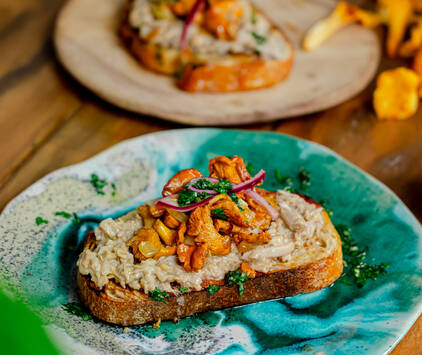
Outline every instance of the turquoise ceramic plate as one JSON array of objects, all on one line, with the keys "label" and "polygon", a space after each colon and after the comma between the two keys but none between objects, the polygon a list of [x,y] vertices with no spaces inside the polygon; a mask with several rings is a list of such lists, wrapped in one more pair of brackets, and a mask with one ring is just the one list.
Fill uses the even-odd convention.
[{"label": "turquoise ceramic plate", "polygon": [[[55,343],[66,353],[170,353],[174,354],[233,353],[297,354],[304,352],[319,354],[387,354],[418,317],[422,308],[422,232],[420,224],[398,198],[386,187],[326,148],[309,142],[278,134],[208,129],[187,129],[147,135],[121,143],[83,163],[56,171],[37,182],[11,202],[0,217],[1,242],[0,251],[1,281],[28,301],[44,320],[46,329]],[[181,320],[178,324],[164,321],[158,331],[148,326],[125,329],[95,320],[84,320],[76,315],[67,313],[62,305],[77,300],[75,293],[75,263],[84,235],[105,217],[119,215],[143,202],[159,195],[162,186],[173,173],[183,168],[195,167],[206,173],[208,159],[220,154],[240,155],[256,167],[267,170],[266,188],[275,188],[274,168],[278,168],[284,175],[296,175],[301,166],[310,171],[312,183],[306,192],[316,200],[327,200],[329,208],[334,211],[333,224],[349,224],[359,244],[368,247],[368,260],[372,263],[389,262],[388,273],[360,289],[337,281],[332,287],[311,294],[276,300],[215,312],[210,312]],[[108,180],[104,195],[97,194],[89,181],[92,173]],[[55,215],[56,211],[77,212],[81,223]],[[36,217],[41,217],[49,223],[36,225]],[[115,184],[117,193],[113,193],[111,182]]]}]

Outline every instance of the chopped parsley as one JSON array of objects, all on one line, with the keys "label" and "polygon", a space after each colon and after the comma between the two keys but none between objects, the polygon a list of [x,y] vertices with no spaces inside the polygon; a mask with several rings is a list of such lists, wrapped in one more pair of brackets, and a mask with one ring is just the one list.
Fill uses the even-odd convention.
[{"label": "chopped parsley", "polygon": [[111,196],[115,196],[117,191],[117,189],[115,183],[111,183],[112,190],[113,190],[111,194],[113,195]]},{"label": "chopped parsley", "polygon": [[285,176],[285,177],[281,175],[281,173],[279,169],[275,169],[275,175],[276,179],[280,184],[285,185],[291,186],[293,183],[291,177]]},{"label": "chopped parsley", "polygon": [[348,284],[352,283],[350,279],[361,289],[369,279],[376,280],[381,275],[387,273],[386,269],[389,265],[385,263],[369,265],[365,262],[366,256],[366,252],[364,249],[360,249],[358,245],[352,236],[350,228],[343,225],[336,226],[336,228],[341,238],[342,243],[344,271],[342,276],[343,276],[342,282]]},{"label": "chopped parsley", "polygon": [[214,184],[210,181],[207,179],[199,179],[198,182],[197,180],[193,186],[194,187],[203,190],[213,190],[213,188]]},{"label": "chopped parsley", "polygon": [[244,282],[248,281],[249,279],[247,275],[243,272],[240,271],[240,269],[238,269],[234,271],[229,271],[226,276],[229,285],[237,285],[238,287],[238,292],[241,297],[244,291]]},{"label": "chopped parsley", "polygon": [[78,215],[74,212],[75,213],[72,213],[73,218],[73,222],[77,224],[80,224],[81,222],[81,221]]},{"label": "chopped parsley", "polygon": [[231,201],[235,202],[240,211],[241,211],[245,210],[241,207],[238,196],[237,197],[236,193],[233,193],[228,196],[233,200]]},{"label": "chopped parsley", "polygon": [[251,13],[251,22],[254,26],[257,22],[256,11],[253,9]]},{"label": "chopped parsley", "polygon": [[283,188],[283,190],[293,193],[298,193],[299,191],[297,189],[290,186],[287,186]]},{"label": "chopped parsley", "polygon": [[267,40],[268,39],[264,36],[258,34],[258,33],[254,31],[253,30],[252,35],[255,39],[258,45],[260,45],[264,44]]},{"label": "chopped parsley", "polygon": [[210,296],[213,296],[220,288],[219,286],[215,285],[209,285],[207,288],[207,290]]},{"label": "chopped parsley", "polygon": [[187,190],[183,190],[178,193],[178,202],[179,206],[187,206],[201,201],[209,197],[210,197],[210,195],[204,192],[200,193],[189,190],[185,189]]},{"label": "chopped parsley", "polygon": [[203,190],[212,190],[216,191],[220,193],[226,193],[232,190],[234,188],[233,187],[230,181],[226,179],[220,179],[217,183],[213,183],[207,179],[199,179],[194,183],[193,187]]},{"label": "chopped parsley", "polygon": [[97,174],[91,174],[91,178],[90,182],[91,184],[95,189],[97,193],[97,194],[102,195],[106,194],[105,193],[103,190],[107,183],[106,179],[100,179]]},{"label": "chopped parsley", "polygon": [[42,224],[47,224],[49,223],[48,220],[43,219],[43,218],[39,216],[37,217],[36,217],[35,221],[37,226],[40,226]]},{"label": "chopped parsley", "polygon": [[217,209],[212,209],[211,212],[213,216],[214,217],[223,220],[227,220],[228,218],[226,214],[224,212],[222,208],[215,208]]},{"label": "chopped parsley", "polygon": [[161,302],[166,303],[166,300],[169,296],[167,292],[166,291],[162,291],[160,290],[156,287],[154,291],[150,292],[152,291],[149,292],[149,297],[154,300],[157,301]]},{"label": "chopped parsley", "polygon": [[84,307],[77,303],[73,302],[71,303],[70,303],[62,305],[65,310],[70,314],[72,314],[82,318],[84,321],[91,320],[94,318],[84,310]]},{"label": "chopped parsley", "polygon": [[55,213],[56,216],[60,216],[65,218],[68,219],[72,217],[72,214],[64,211],[57,211],[59,212],[55,212]]},{"label": "chopped parsley", "polygon": [[184,294],[189,293],[189,288],[185,287],[180,287],[178,290],[178,291],[180,294]]},{"label": "chopped parsley", "polygon": [[303,190],[307,189],[307,188],[310,184],[310,173],[302,167],[299,172],[297,176],[298,179],[300,184],[300,188]]},{"label": "chopped parsley", "polygon": [[216,182],[213,186],[213,189],[221,194],[227,193],[233,189],[233,187],[230,181],[226,179],[221,179],[217,184]]}]

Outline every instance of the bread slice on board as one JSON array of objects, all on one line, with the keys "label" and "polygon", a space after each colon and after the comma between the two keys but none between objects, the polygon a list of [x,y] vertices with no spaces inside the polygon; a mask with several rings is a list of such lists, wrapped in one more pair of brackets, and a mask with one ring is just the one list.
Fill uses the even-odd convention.
[{"label": "bread slice on board", "polygon": [[[119,35],[135,58],[144,66],[149,69],[163,74],[179,76],[177,85],[183,90],[191,92],[232,92],[258,89],[272,86],[284,80],[290,72],[293,62],[294,51],[293,46],[281,29],[272,24],[271,29],[276,32],[281,41],[285,42],[288,48],[288,55],[283,60],[263,58],[258,54],[214,54],[202,55],[199,61],[192,53],[188,55],[176,47],[164,47],[143,39],[139,34],[139,30],[131,26],[129,22],[129,9],[134,1],[130,0],[122,22],[119,29]],[[271,24],[269,19],[259,10],[253,7],[254,11]]]}]

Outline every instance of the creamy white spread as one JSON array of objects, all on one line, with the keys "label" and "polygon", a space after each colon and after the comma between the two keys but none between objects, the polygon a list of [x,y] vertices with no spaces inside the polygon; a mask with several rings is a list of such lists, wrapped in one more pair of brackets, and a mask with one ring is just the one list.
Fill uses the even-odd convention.
[{"label": "creamy white spread", "polygon": [[[231,41],[222,40],[209,33],[196,24],[192,24],[189,28],[187,39],[188,47],[197,55],[252,54],[259,53],[262,58],[269,60],[274,59],[281,60],[285,60],[291,56],[291,49],[284,37],[281,35],[280,31],[274,29],[267,19],[258,12],[253,14],[253,9],[250,3],[245,0],[238,0],[243,10],[243,15],[240,22],[238,31],[235,39]],[[176,17],[172,16],[167,16],[164,18],[157,18],[153,11],[152,0],[134,0],[129,15],[129,24],[134,28],[138,29],[139,36],[145,41],[148,37],[148,42],[159,45],[165,48],[169,48],[178,49],[183,28],[184,22]],[[257,40],[257,36],[262,37],[264,41]]]},{"label": "creamy white spread", "polygon": [[94,251],[86,250],[82,252],[77,263],[80,273],[84,275],[89,275],[97,287],[101,288],[112,278],[123,287],[128,286],[136,290],[140,289],[147,293],[157,287],[161,290],[172,291],[171,282],[178,282],[181,286],[198,290],[202,288],[201,283],[206,280],[222,280],[228,271],[237,269],[243,260],[257,271],[265,272],[288,268],[294,265],[301,264],[328,256],[335,247],[336,240],[329,226],[324,221],[322,208],[308,202],[298,195],[285,191],[278,191],[276,199],[281,217],[270,225],[269,232],[271,239],[269,243],[258,246],[242,255],[233,243],[230,254],[223,256],[212,256],[207,258],[204,267],[197,272],[187,272],[178,262],[176,256],[161,257],[157,260],[149,259],[135,264],[134,257],[125,243],[142,227],[142,218],[134,211],[116,220],[109,218],[101,222],[99,227],[95,229],[96,245]]}]

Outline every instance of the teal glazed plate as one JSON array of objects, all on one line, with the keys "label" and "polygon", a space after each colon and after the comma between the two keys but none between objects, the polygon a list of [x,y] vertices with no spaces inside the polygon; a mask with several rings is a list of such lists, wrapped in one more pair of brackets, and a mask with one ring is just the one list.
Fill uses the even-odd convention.
[{"label": "teal glazed plate", "polygon": [[[420,224],[402,202],[385,186],[325,147],[281,134],[213,129],[183,129],[146,135],[123,142],[82,163],[53,172],[30,187],[9,203],[0,217],[0,284],[5,284],[8,291],[25,300],[42,318],[46,332],[63,354],[208,354],[212,353],[229,354],[388,354],[422,312],[422,230]],[[334,212],[333,224],[347,224],[361,247],[367,247],[367,261],[372,264],[389,263],[388,272],[360,288],[337,281],[330,287],[313,293],[196,315],[177,322],[163,322],[158,330],[149,325],[125,328],[111,325],[85,315],[75,308],[71,314],[63,305],[78,301],[75,291],[75,264],[85,235],[106,217],[116,217],[159,195],[165,182],[180,169],[194,167],[206,174],[209,159],[218,155],[240,155],[258,170],[264,168],[268,174],[264,186],[269,189],[279,188],[274,172],[277,168],[284,176],[296,176],[301,166],[310,172],[311,183],[305,192],[317,201],[326,200],[328,208]],[[98,193],[90,182],[92,173],[107,181],[107,185]],[[77,213],[77,218],[66,214]]]}]

